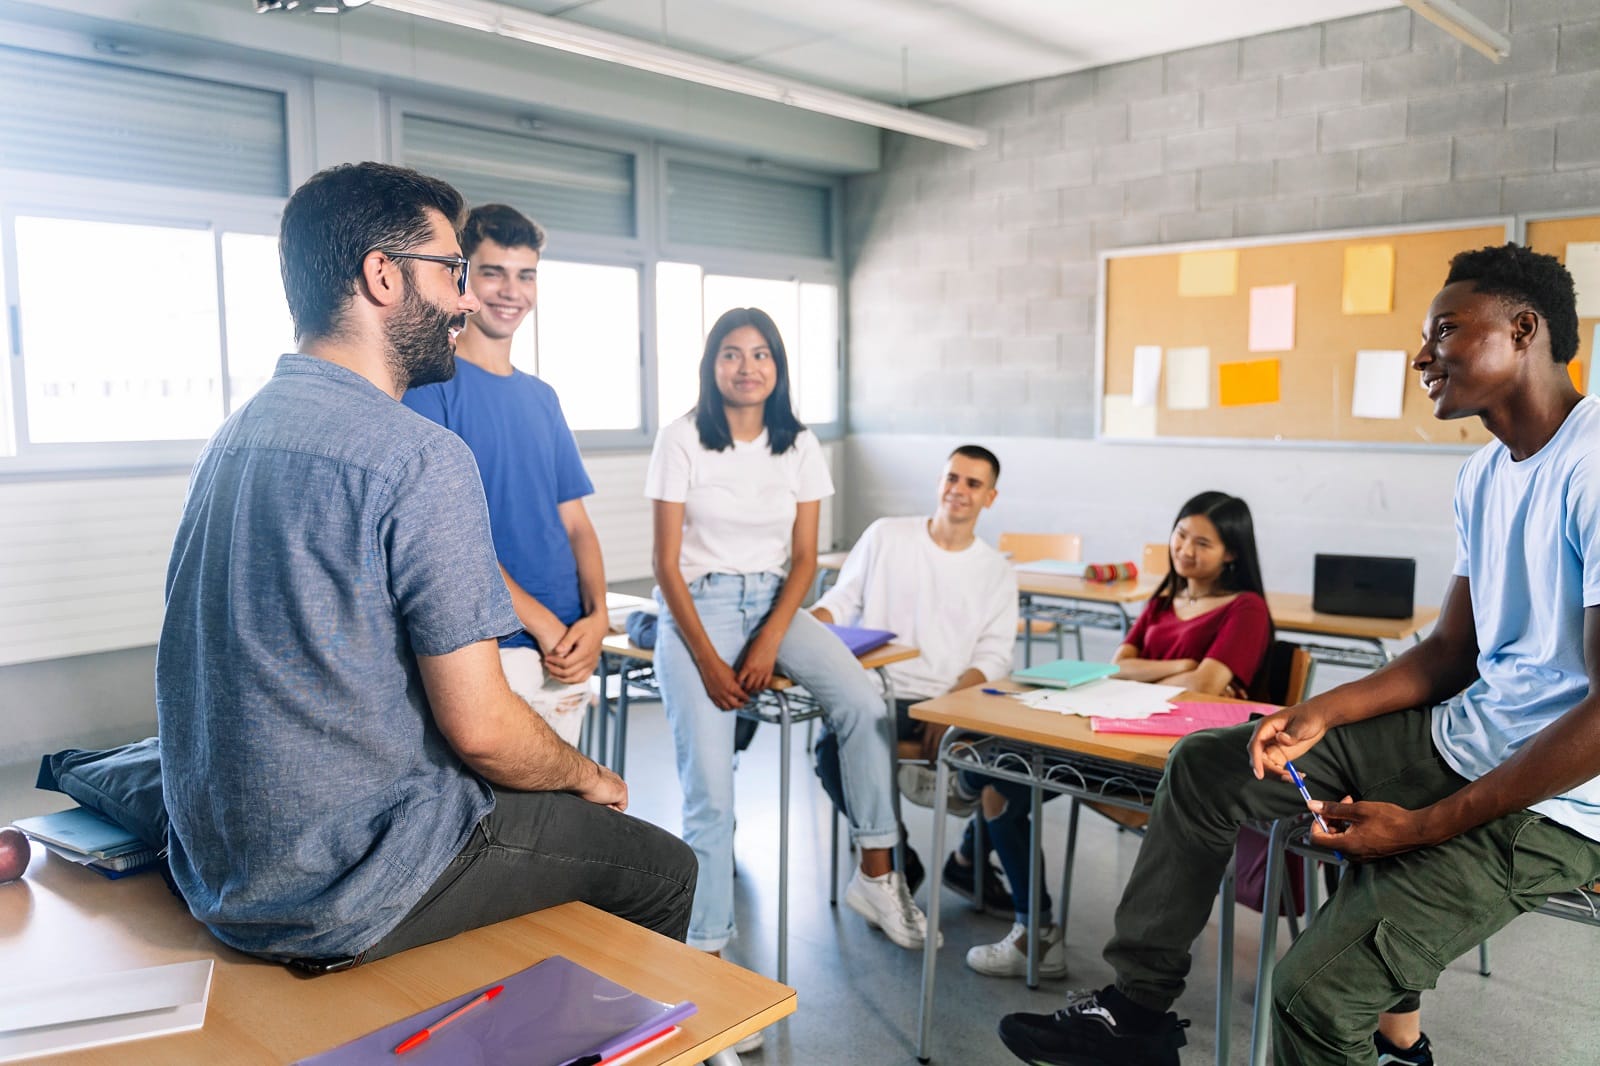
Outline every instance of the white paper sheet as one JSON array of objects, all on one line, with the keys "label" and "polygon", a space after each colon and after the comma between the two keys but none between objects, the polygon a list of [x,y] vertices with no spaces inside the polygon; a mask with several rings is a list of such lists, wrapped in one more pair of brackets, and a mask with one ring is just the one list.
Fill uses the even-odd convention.
[{"label": "white paper sheet", "polygon": [[1577,313],[1580,318],[1600,317],[1600,242],[1573,242],[1566,245],[1565,254],[1565,264],[1574,281],[1577,298]]},{"label": "white paper sheet", "polygon": [[1109,395],[1104,398],[1102,433],[1106,438],[1150,438],[1156,435],[1156,407],[1136,407],[1129,395]]},{"label": "white paper sheet", "polygon": [[1038,690],[1021,694],[1016,698],[1032,708],[1079,716],[1136,719],[1171,710],[1168,701],[1185,690],[1182,686],[1156,685],[1113,678],[1106,678],[1064,690]]},{"label": "white paper sheet", "polygon": [[1141,345],[1134,348],[1133,379],[1131,401],[1134,406],[1145,407],[1155,407],[1157,402],[1162,357],[1162,350],[1161,346]]},{"label": "white paper sheet", "polygon": [[1352,404],[1352,416],[1359,418],[1398,419],[1402,416],[1408,353],[1400,350],[1358,350]]},{"label": "white paper sheet", "polygon": [[1210,407],[1210,381],[1211,363],[1209,347],[1168,348],[1165,356],[1166,370],[1166,405],[1169,410],[1201,410]]},{"label": "white paper sheet", "polygon": [[214,960],[201,960],[106,973],[89,974],[67,980],[0,988],[0,1064],[42,1055],[78,1050],[140,1038],[201,1028],[204,1020]]}]

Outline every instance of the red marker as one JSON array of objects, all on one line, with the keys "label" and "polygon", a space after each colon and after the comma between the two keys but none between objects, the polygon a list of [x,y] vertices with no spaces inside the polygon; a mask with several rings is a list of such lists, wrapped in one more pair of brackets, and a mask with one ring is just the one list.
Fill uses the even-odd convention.
[{"label": "red marker", "polygon": [[394,1048],[394,1054],[401,1054],[423,1043],[436,1033],[470,1011],[492,1000],[503,991],[503,985],[497,985],[453,1011],[437,1022],[407,1038]]}]

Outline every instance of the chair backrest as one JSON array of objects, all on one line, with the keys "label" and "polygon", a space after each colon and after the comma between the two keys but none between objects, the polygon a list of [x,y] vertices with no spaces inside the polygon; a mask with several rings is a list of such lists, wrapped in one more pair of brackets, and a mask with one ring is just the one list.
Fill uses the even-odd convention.
[{"label": "chair backrest", "polygon": [[1170,566],[1169,545],[1163,541],[1144,544],[1140,565],[1140,576],[1150,578],[1163,577],[1169,572]]},{"label": "chair backrest", "polygon": [[1291,641],[1275,640],[1270,646],[1250,690],[1251,699],[1285,706],[1300,703],[1305,697],[1312,659],[1305,647]]},{"label": "chair backrest", "polygon": [[1001,533],[997,546],[1001,552],[1008,553],[1013,563],[1052,559],[1072,562],[1081,561],[1082,538],[1077,534]]}]

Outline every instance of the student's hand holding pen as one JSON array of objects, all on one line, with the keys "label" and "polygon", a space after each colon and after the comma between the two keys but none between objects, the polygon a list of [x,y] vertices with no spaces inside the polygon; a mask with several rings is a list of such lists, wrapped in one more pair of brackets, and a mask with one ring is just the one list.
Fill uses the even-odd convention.
[{"label": "student's hand holding pen", "polygon": [[1262,719],[1258,722],[1249,744],[1249,755],[1254,774],[1258,780],[1270,773],[1284,781],[1293,783],[1287,768],[1288,762],[1301,757],[1321,740],[1328,728],[1328,722],[1312,702],[1293,705]]},{"label": "student's hand holding pen", "polygon": [[1339,803],[1311,800],[1308,807],[1331,827],[1326,831],[1317,824],[1310,827],[1310,843],[1338,850],[1347,859],[1360,862],[1383,858],[1439,843],[1428,830],[1427,808],[1415,812],[1394,804],[1372,801],[1355,801],[1348,795]]}]

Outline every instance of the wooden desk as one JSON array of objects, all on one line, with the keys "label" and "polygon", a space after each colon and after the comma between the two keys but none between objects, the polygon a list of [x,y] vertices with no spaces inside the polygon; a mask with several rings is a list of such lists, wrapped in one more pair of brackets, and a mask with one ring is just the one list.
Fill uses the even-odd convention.
[{"label": "wooden desk", "polygon": [[[1133,810],[1148,810],[1171,750],[1178,738],[1094,733],[1088,718],[1032,709],[1009,697],[985,694],[976,686],[913,705],[909,712],[914,719],[950,727],[940,742],[932,855],[943,855],[949,774],[966,768],[1031,786],[1032,796],[1030,855],[1030,901],[1028,986],[1037,987],[1038,934],[1041,875],[1039,867],[1042,789]],[[917,1055],[920,1062],[929,1062],[941,892],[929,894]],[[1218,951],[1218,1017],[1224,1016],[1232,986],[1232,952]],[[1225,1066],[1229,1052],[1227,1032],[1220,1027],[1217,1036],[1217,1066]],[[1220,697],[1185,691],[1173,698],[1215,701]],[[1224,888],[1224,913],[1231,919],[1232,877]],[[1075,845],[1075,825],[1069,833],[1068,862]],[[1026,687],[1007,683],[996,687],[1025,692]],[[1064,889],[1062,904],[1064,914],[1070,902]],[[1231,944],[1231,920],[1226,934]]]},{"label": "wooden desk", "polygon": [[[1311,641],[1303,642],[1313,659],[1313,670],[1318,662],[1371,670],[1382,666],[1393,658],[1386,641],[1421,640],[1421,631],[1436,620],[1440,612],[1437,606],[1418,607],[1410,618],[1392,619],[1319,613],[1311,609],[1311,595],[1269,592],[1266,598],[1276,629],[1281,633],[1294,633],[1341,638],[1363,646],[1354,647],[1322,644]],[[1308,674],[1307,690],[1312,679]]]},{"label": "wooden desk", "polygon": [[643,995],[666,1001],[692,999],[699,1007],[677,1036],[635,1060],[646,1066],[692,1066],[796,1010],[793,989],[577,902],[471,931],[342,973],[307,978],[224,947],[192,917],[155,872],[112,881],[53,856],[37,845],[25,880],[0,886],[0,957],[7,964],[0,981],[47,980],[203,958],[216,959],[204,1028],[199,1031],[147,1039],[38,1060],[96,1066],[254,1066],[277,1066],[330,1048],[559,953]]}]

